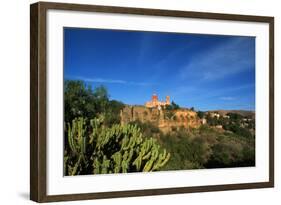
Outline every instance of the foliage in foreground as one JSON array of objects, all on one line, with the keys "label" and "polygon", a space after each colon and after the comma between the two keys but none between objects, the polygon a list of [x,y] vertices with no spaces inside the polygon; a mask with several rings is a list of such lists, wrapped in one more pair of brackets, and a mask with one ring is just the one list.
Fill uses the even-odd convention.
[{"label": "foliage in foreground", "polygon": [[68,123],[66,126],[67,143],[65,148],[64,161],[64,175],[100,174],[115,173],[140,172],[146,172],[159,170],[162,167],[168,162],[170,155],[164,148],[163,150],[154,138],[143,138],[139,128],[135,125],[126,125],[122,126],[118,124],[108,127],[103,125],[104,119],[104,115],[90,120],[89,125],[88,124],[84,117],[76,118],[72,121],[72,124]]}]

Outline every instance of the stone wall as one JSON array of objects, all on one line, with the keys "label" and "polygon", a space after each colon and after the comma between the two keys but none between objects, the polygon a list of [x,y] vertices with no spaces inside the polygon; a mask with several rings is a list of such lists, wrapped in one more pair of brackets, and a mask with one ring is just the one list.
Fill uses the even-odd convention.
[{"label": "stone wall", "polygon": [[158,128],[165,133],[177,130],[183,127],[187,129],[190,128],[195,128],[199,127],[202,123],[198,117],[196,112],[186,109],[180,109],[172,111],[164,110],[160,110],[156,108],[147,108],[143,106],[126,106],[120,113],[121,120],[121,124],[124,124],[138,120],[144,123],[150,123]]}]

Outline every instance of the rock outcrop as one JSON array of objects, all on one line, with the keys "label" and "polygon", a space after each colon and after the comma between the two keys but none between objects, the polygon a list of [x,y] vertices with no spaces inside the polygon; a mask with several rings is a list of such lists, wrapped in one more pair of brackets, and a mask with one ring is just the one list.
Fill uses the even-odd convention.
[{"label": "rock outcrop", "polygon": [[143,123],[150,123],[155,126],[159,128],[162,132],[166,133],[168,132],[177,130],[181,128],[186,128],[186,129],[199,127],[202,123],[198,116],[196,112],[191,110],[182,108],[175,110],[170,110],[154,108],[149,108],[142,106],[131,106],[127,105],[120,111],[121,124],[124,124],[135,121],[139,121]]}]

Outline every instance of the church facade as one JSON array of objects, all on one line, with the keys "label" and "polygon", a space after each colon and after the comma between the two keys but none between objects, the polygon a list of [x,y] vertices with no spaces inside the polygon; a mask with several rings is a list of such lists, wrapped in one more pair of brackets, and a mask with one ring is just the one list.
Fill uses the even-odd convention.
[{"label": "church facade", "polygon": [[155,107],[161,108],[161,106],[171,105],[170,104],[170,96],[166,96],[166,100],[164,101],[160,101],[159,102],[158,97],[155,93],[154,95],[153,93],[151,101],[149,101],[145,103],[145,107],[150,108],[157,108]]}]

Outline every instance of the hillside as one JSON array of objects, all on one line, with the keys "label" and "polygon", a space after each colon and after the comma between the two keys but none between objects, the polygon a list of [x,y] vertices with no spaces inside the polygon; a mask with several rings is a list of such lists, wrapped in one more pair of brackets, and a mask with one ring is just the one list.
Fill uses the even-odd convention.
[{"label": "hillside", "polygon": [[[64,135],[64,175],[73,175],[119,173],[143,171],[159,171],[212,168],[239,167],[255,166],[255,118],[246,117],[247,111],[228,111],[222,110],[206,112],[196,111],[192,109],[182,108],[167,97],[165,102],[158,100],[154,95],[152,101],[147,102],[145,106],[133,105],[126,105],[119,101],[109,99],[106,88],[100,87],[94,89],[88,88],[81,81],[66,81],[64,93],[65,104],[64,109],[64,120],[65,124]],[[147,151],[140,151],[142,147],[148,147]],[[125,159],[120,167],[120,158]],[[163,161],[158,163],[160,155]],[[128,161],[128,152],[131,156]],[[154,152],[153,160],[150,158]],[[81,155],[85,160],[81,161]],[[146,156],[145,159],[138,156]],[[139,159],[144,160],[140,164]],[[254,116],[253,112],[248,114]]]},{"label": "hillside", "polygon": [[255,119],[255,111],[241,110],[213,110],[209,111],[206,112],[214,112],[219,114],[223,116],[229,114],[229,113],[233,113],[241,115],[245,117],[246,117],[250,118]]},{"label": "hillside", "polygon": [[228,111],[224,110],[214,111],[208,111],[211,113],[217,113],[223,116],[229,113],[242,115],[242,117],[236,119],[234,114],[227,117],[217,118],[216,116],[206,115],[207,111],[200,120],[198,113],[192,110],[184,108],[180,108],[171,110],[168,109],[148,108],[144,106],[135,105],[133,106],[127,105],[120,111],[120,122],[122,125],[131,124],[137,124],[144,136],[149,136],[154,138],[171,153],[171,157],[167,164],[160,170],[169,170],[210,168],[233,167],[246,167],[255,165],[255,139],[254,120],[244,121],[244,117],[253,116],[254,113],[243,111]]}]

